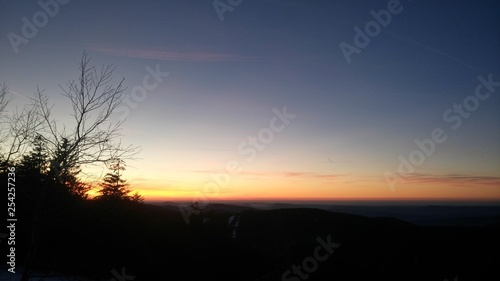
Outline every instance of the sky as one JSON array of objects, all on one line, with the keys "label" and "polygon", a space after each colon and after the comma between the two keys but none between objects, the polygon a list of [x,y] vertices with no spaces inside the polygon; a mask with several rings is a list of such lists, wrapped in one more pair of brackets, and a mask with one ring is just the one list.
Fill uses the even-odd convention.
[{"label": "sky", "polygon": [[[53,113],[58,122],[71,126],[71,111],[60,87],[78,77],[78,64],[85,50],[94,66],[115,65],[114,84],[124,77],[126,101],[120,106],[111,121],[124,120],[121,142],[142,147],[137,159],[128,161],[123,177],[148,200],[362,200],[414,200],[418,199],[475,200],[500,200],[500,22],[498,1],[381,1],[229,0],[211,1],[107,1],[51,0],[29,1],[0,0],[0,81],[8,85],[14,100],[9,106],[11,111],[26,104],[37,87],[43,88],[54,105]],[[88,170],[99,176],[107,171]]]}]

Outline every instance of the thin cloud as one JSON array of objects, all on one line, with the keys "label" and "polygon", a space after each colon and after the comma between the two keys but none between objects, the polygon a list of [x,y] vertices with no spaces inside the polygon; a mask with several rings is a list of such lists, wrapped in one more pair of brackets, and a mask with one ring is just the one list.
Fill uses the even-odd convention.
[{"label": "thin cloud", "polygon": [[285,175],[287,177],[294,177],[309,178],[324,179],[329,180],[338,179],[339,177],[346,176],[345,174],[322,174],[318,173],[302,172],[286,172]]},{"label": "thin cloud", "polygon": [[7,91],[13,95],[28,99],[29,97],[25,95],[21,94],[11,90]]},{"label": "thin cloud", "polygon": [[353,162],[348,160],[340,159],[334,159],[330,157],[328,157],[328,163],[341,164],[352,164]]},{"label": "thin cloud", "polygon": [[239,176],[243,175],[252,176],[271,176],[275,174],[271,172],[258,172],[246,171],[242,171],[236,172],[238,171],[228,173],[227,171],[223,170],[196,170],[192,172],[206,174],[229,174],[232,176],[234,175]]},{"label": "thin cloud", "polygon": [[114,48],[92,47],[88,49],[90,51],[123,57],[149,59],[171,61],[203,62],[226,62],[249,61],[261,60],[259,57],[251,56],[246,56],[235,54],[216,53],[208,52],[179,52],[154,49],[136,49]]},{"label": "thin cloud", "polygon": [[[306,172],[270,172],[248,171],[241,171],[239,172],[231,172],[229,176],[242,176],[259,177],[257,178],[265,177],[280,178],[278,177],[295,178],[315,179],[328,180],[332,180],[347,176],[347,174],[326,174]],[[217,174],[221,173],[223,174],[227,174],[227,171],[221,170],[196,170],[192,172],[198,173],[209,174]]]},{"label": "thin cloud", "polygon": [[438,175],[426,174],[413,174],[405,176],[405,182],[417,183],[438,184],[443,184],[459,186],[483,186],[500,187],[500,177],[498,176],[469,175],[453,174]]}]

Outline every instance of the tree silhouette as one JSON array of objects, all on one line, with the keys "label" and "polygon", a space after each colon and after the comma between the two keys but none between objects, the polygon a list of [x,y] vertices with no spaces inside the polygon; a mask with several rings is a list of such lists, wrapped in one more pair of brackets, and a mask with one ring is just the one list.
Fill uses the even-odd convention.
[{"label": "tree silhouette", "polygon": [[[40,134],[46,143],[45,147],[51,160],[52,174],[63,182],[68,179],[66,173],[70,170],[78,169],[83,165],[95,165],[104,164],[113,159],[133,159],[140,149],[131,145],[122,147],[120,130],[124,120],[116,122],[111,122],[112,115],[126,96],[122,95],[125,90],[122,78],[115,86],[112,82],[115,68],[112,64],[99,69],[90,65],[90,57],[84,52],[80,61],[78,79],[67,82],[66,87],[61,87],[63,94],[71,103],[73,122],[61,128],[51,115],[51,111],[54,105],[50,105],[48,96],[37,87],[35,94],[31,99],[32,103],[24,107],[20,112],[16,110],[11,112],[6,116],[4,111],[11,99],[7,98],[8,88],[5,84],[0,85],[0,148],[3,153],[0,157],[0,162],[5,163],[19,160],[27,150],[35,135]],[[87,188],[75,185],[72,191],[78,194],[84,194]]]},{"label": "tree silhouette", "polygon": [[38,116],[37,109],[34,105],[24,107],[20,113],[17,109],[6,115],[6,106],[12,101],[12,97],[7,99],[8,89],[5,83],[0,86],[0,150],[3,152],[0,155],[0,161],[4,163],[10,163],[14,161],[18,161],[24,154],[34,140],[34,136],[38,135],[37,130],[42,126],[42,120]]},{"label": "tree silhouette", "polygon": [[89,185],[79,180],[78,177],[81,171],[80,167],[77,163],[76,159],[77,155],[71,151],[71,144],[67,138],[62,138],[62,141],[55,150],[54,155],[50,162],[51,176],[54,181],[64,186],[69,193],[85,199],[87,198],[87,193],[90,189]]},{"label": "tree silhouette", "polygon": [[132,159],[139,151],[138,147],[129,146],[123,147],[120,140],[121,136],[119,132],[124,121],[119,121],[115,123],[110,120],[115,110],[125,98],[123,84],[124,78],[116,85],[112,84],[115,67],[111,65],[104,66],[100,69],[90,65],[90,59],[85,52],[80,60],[78,80],[69,82],[65,87],[61,87],[64,96],[70,100],[72,111],[73,123],[65,127],[61,130],[57,123],[51,116],[51,110],[53,106],[49,105],[48,97],[38,88],[32,100],[36,109],[37,119],[43,121],[41,131],[44,137],[53,160],[52,164],[58,177],[64,180],[65,174],[69,169],[76,169],[83,165],[92,165],[105,164],[114,159]]},{"label": "tree silhouette", "polygon": [[28,154],[23,156],[20,161],[18,167],[18,173],[24,174],[29,177],[39,178],[42,174],[43,175],[47,174],[49,166],[48,163],[48,157],[44,143],[43,137],[39,134],[34,137],[33,144],[33,150]]},{"label": "tree silhouette", "polygon": [[31,244],[26,257],[25,268],[20,280],[27,280],[36,258],[39,246],[39,235],[44,207],[45,196],[49,186],[49,182],[48,171],[49,173],[48,156],[46,150],[45,143],[41,135],[36,135],[32,143],[33,149],[29,154],[22,156],[17,166],[17,176],[22,179],[25,187],[21,191],[19,197],[20,201],[26,200],[26,205],[29,206],[33,213],[30,213],[28,219],[32,217],[31,232]]},{"label": "tree silhouette", "polygon": [[[21,280],[27,280],[35,263],[41,228],[45,222],[41,214],[48,209],[57,212],[56,205],[72,202],[75,197],[85,198],[90,187],[80,179],[81,166],[106,164],[118,159],[132,159],[139,151],[137,147],[122,146],[119,131],[124,121],[112,122],[111,117],[124,98],[123,78],[114,86],[112,82],[114,66],[108,65],[99,69],[90,65],[90,59],[84,51],[79,66],[78,79],[67,82],[66,87],[61,87],[64,96],[69,99],[71,105],[73,121],[63,126],[52,117],[51,112],[54,105],[50,105],[48,96],[37,87],[35,94],[30,105],[25,106],[21,112],[9,112],[9,116],[0,115],[2,123],[0,129],[4,128],[3,124],[7,124],[7,130],[0,130],[0,149],[3,153],[0,157],[0,169],[19,163],[30,176],[38,170],[39,178],[34,177],[30,178],[36,181],[36,193],[31,195],[35,196],[31,241]],[[107,175],[103,184],[107,185],[104,194],[104,198],[128,198],[129,191],[125,182],[121,180],[120,169],[123,165],[119,162],[114,172]],[[8,90],[4,84],[0,89],[0,114],[4,111],[9,101],[6,97]],[[28,156],[24,155],[29,148],[34,148]]]},{"label": "tree silhouette", "polygon": [[122,177],[121,172],[126,168],[123,159],[133,159],[139,151],[138,147],[122,146],[120,130],[124,121],[112,122],[112,115],[124,99],[123,78],[116,84],[112,83],[115,67],[110,65],[99,68],[90,65],[90,59],[84,51],[80,62],[77,79],[69,81],[65,87],[61,87],[64,96],[70,100],[73,120],[63,125],[52,117],[51,111],[54,105],[50,105],[48,95],[37,87],[35,94],[31,99],[31,103],[24,106],[20,111],[15,110],[6,111],[10,101],[8,87],[4,84],[0,84],[0,177],[4,178],[8,167],[16,167],[16,177],[20,177],[24,187],[18,191],[20,201],[26,207],[18,213],[25,216],[25,221],[29,227],[31,243],[26,243],[27,253],[21,280],[28,280],[43,253],[38,253],[42,240],[48,239],[44,233],[51,229],[48,225],[52,221],[63,221],[69,217],[68,210],[85,202],[90,186],[80,178],[86,165],[101,165],[112,170],[103,179],[100,198],[110,200],[120,200],[143,202],[144,198],[138,192],[129,197],[129,185]]},{"label": "tree silhouette", "polygon": [[[7,85],[4,83],[0,85],[0,143],[4,144],[7,138],[7,133],[5,129],[4,131],[5,118],[4,113],[5,115],[5,110],[11,99],[7,98],[8,89]],[[4,155],[0,153],[0,162],[2,162],[6,160]],[[0,149],[2,148],[1,146]]]},{"label": "tree silhouette", "polygon": [[129,185],[126,181],[122,179],[121,171],[125,171],[125,162],[119,158],[111,161],[108,165],[108,168],[112,171],[106,174],[103,181],[100,185],[102,187],[99,191],[100,195],[99,194],[98,199],[113,201],[126,200],[130,199],[128,194],[132,191],[128,187]]},{"label": "tree silhouette", "polygon": [[10,100],[12,100],[7,98],[8,88],[6,84],[4,83],[0,85],[0,113],[3,112],[10,101]]},{"label": "tree silhouette", "polygon": [[145,199],[145,198],[136,191],[137,192],[133,192],[135,193],[130,197],[131,201],[138,203],[143,203]]}]

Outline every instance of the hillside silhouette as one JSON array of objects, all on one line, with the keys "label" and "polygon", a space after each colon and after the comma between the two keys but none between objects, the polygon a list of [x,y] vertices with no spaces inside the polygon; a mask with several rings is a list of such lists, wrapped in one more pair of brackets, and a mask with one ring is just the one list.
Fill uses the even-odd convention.
[{"label": "hillside silhouette", "polygon": [[[126,273],[138,280],[297,280],[293,278],[283,279],[283,274],[294,265],[301,265],[306,258],[313,256],[318,243],[318,238],[341,244],[326,260],[318,263],[317,270],[308,275],[307,280],[445,280],[460,276],[460,280],[486,280],[500,274],[498,266],[500,259],[499,226],[471,227],[421,226],[392,218],[375,218],[308,208],[297,208],[265,210],[219,204],[209,205],[198,215],[193,215],[191,223],[187,225],[179,212],[170,206],[158,206],[124,201],[110,206],[104,201],[76,200],[50,209],[46,215],[51,217],[40,227],[40,245],[34,267],[39,272],[69,276],[84,276],[92,280],[111,280],[110,270],[126,268]],[[18,231],[18,260],[24,260],[29,240],[29,221],[25,220]]]}]

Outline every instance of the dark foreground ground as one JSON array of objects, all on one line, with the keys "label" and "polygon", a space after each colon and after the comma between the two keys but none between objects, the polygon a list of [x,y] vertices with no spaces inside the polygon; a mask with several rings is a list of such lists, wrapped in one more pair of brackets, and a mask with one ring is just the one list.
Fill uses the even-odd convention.
[{"label": "dark foreground ground", "polygon": [[[81,276],[89,280],[211,280],[385,280],[461,280],[500,280],[500,217],[495,209],[470,209],[458,208],[428,207],[426,219],[432,219],[432,211],[440,218],[429,223],[416,223],[410,219],[415,212],[390,209],[367,210],[365,206],[351,212],[374,214],[370,216],[347,214],[345,207],[330,206],[330,210],[311,208],[293,208],[289,205],[276,209],[265,210],[216,204],[207,206],[198,214],[191,216],[187,225],[177,206],[121,204],[111,206],[96,202],[76,202],[46,209],[43,214],[35,262],[36,274],[50,276]],[[17,224],[16,249],[17,268],[21,267],[30,247],[32,218],[28,212]],[[383,216],[392,213],[411,216],[407,221]],[[3,258],[7,250],[7,243],[0,243]],[[448,212],[460,214],[452,217]],[[2,279],[10,276],[2,273]]]}]

